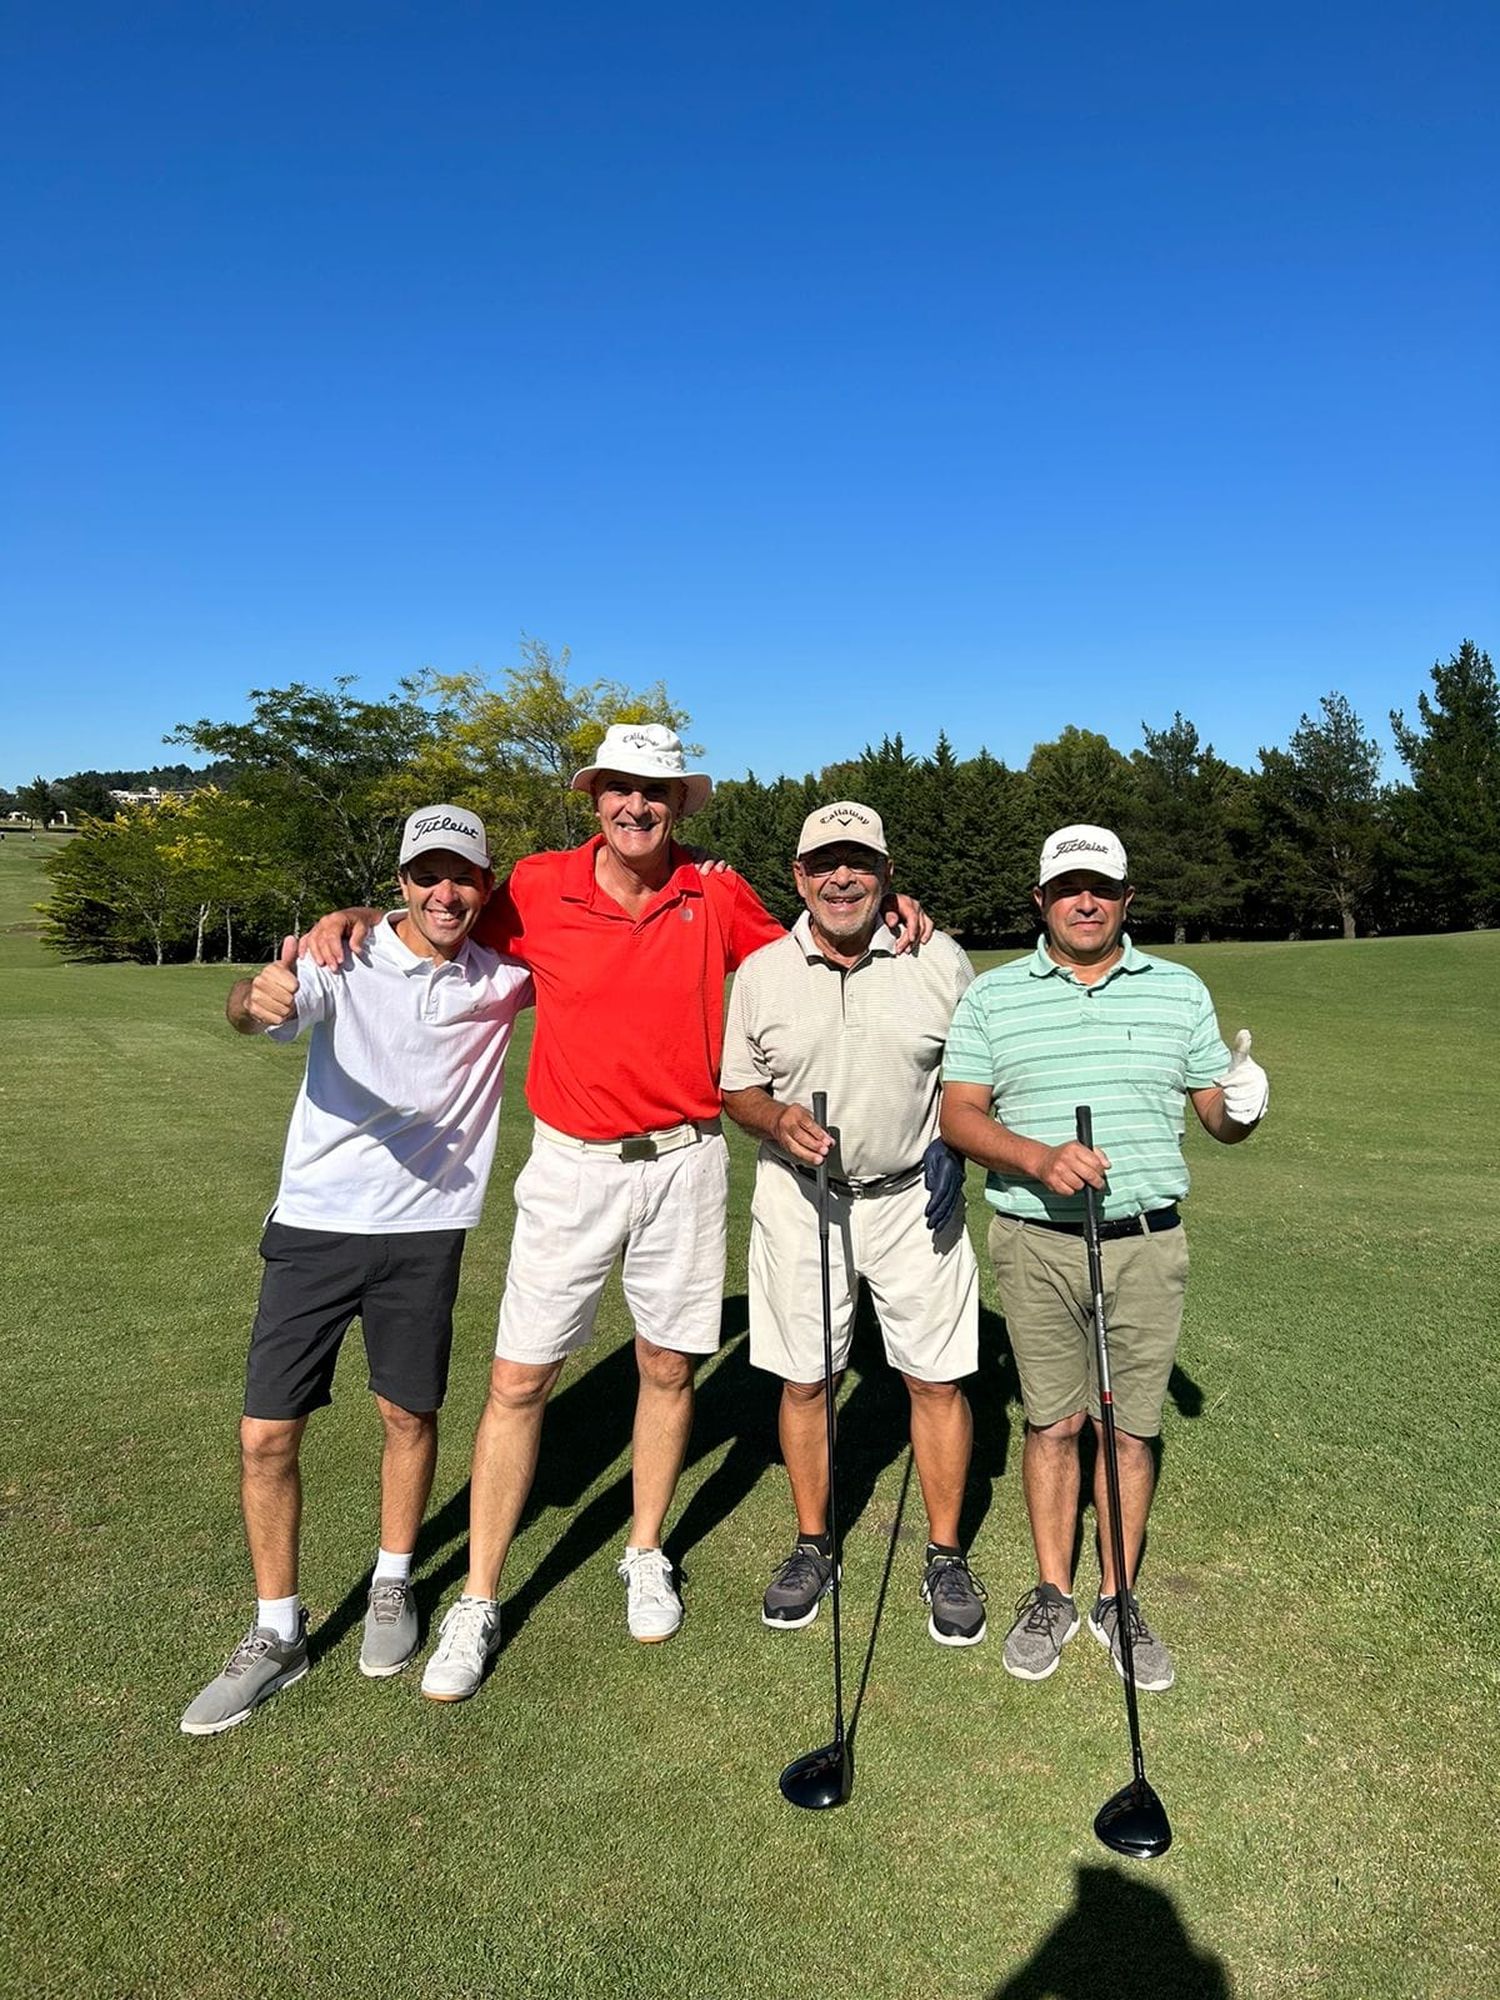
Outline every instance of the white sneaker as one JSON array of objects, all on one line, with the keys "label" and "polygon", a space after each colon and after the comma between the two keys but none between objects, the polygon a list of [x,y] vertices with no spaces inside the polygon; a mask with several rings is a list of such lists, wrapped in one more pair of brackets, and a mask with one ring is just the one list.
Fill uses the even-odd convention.
[{"label": "white sneaker", "polygon": [[627,1547],[616,1573],[627,1583],[627,1622],[632,1637],[644,1643],[660,1642],[674,1635],[683,1621],[683,1604],[674,1586],[672,1565],[659,1548],[634,1549]]},{"label": "white sneaker", "polygon": [[457,1701],[470,1697],[480,1686],[488,1660],[499,1648],[501,1636],[500,1610],[496,1601],[462,1595],[442,1619],[438,1643],[427,1663],[421,1682],[422,1695],[436,1701]]}]

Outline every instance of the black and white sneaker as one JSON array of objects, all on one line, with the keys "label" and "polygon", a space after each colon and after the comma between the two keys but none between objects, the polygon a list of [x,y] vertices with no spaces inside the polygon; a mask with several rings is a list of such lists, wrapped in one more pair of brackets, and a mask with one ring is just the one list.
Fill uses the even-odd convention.
[{"label": "black and white sneaker", "polygon": [[985,1590],[961,1554],[928,1546],[920,1596],[930,1606],[929,1634],[938,1644],[966,1647],[980,1642],[986,1635]]},{"label": "black and white sneaker", "polygon": [[767,1626],[782,1629],[801,1629],[815,1620],[821,1600],[832,1586],[833,1562],[809,1541],[799,1541],[790,1556],[777,1567],[763,1598],[762,1621]]}]

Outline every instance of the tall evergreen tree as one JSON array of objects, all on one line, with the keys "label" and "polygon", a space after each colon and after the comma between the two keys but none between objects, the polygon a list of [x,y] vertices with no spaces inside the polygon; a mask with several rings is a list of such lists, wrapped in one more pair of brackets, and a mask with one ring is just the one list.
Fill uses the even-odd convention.
[{"label": "tall evergreen tree", "polygon": [[1119,829],[1125,839],[1137,895],[1132,911],[1132,929],[1168,935],[1178,943],[1215,934],[1236,917],[1243,899],[1244,879],[1229,837],[1229,809],[1234,792],[1246,779],[1200,742],[1196,726],[1178,711],[1167,728],[1155,731],[1143,723],[1144,749],[1133,753],[1134,793],[1125,824]]},{"label": "tall evergreen tree", "polygon": [[1490,657],[1467,638],[1447,662],[1435,662],[1431,669],[1432,695],[1418,694],[1419,727],[1409,726],[1400,710],[1389,716],[1397,748],[1411,779],[1392,799],[1393,830],[1399,845],[1395,867],[1416,900],[1416,918],[1434,928],[1485,927],[1500,919],[1500,692]]},{"label": "tall evergreen tree", "polygon": [[1261,856],[1263,889],[1296,914],[1298,926],[1330,912],[1337,916],[1345,939],[1353,939],[1372,905],[1380,831],[1380,751],[1345,696],[1335,690],[1321,698],[1319,721],[1304,713],[1287,749],[1261,749],[1262,771],[1256,794],[1264,831]]}]

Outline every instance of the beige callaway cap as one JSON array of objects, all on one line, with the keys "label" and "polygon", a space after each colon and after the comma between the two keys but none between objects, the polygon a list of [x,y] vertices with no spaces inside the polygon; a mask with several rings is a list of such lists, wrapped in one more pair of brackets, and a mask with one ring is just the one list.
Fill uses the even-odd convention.
[{"label": "beige callaway cap", "polygon": [[803,822],[796,852],[800,858],[823,847],[845,842],[861,845],[887,857],[889,853],[882,821],[878,814],[863,804],[851,801],[837,801],[814,810]]}]

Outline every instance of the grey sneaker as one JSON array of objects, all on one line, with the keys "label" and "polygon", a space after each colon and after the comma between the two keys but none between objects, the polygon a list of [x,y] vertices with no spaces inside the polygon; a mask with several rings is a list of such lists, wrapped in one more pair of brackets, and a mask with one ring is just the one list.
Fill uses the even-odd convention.
[{"label": "grey sneaker", "polygon": [[937,1643],[949,1646],[967,1646],[979,1643],[986,1635],[987,1623],[984,1602],[987,1593],[962,1556],[939,1551],[929,1545],[921,1590],[922,1600],[930,1606],[929,1634]]},{"label": "grey sneaker", "polygon": [[656,1643],[671,1637],[680,1628],[683,1618],[683,1604],[674,1586],[672,1564],[659,1548],[637,1550],[628,1548],[617,1566],[617,1573],[627,1584],[627,1624],[632,1637],[644,1643]]},{"label": "grey sneaker", "polygon": [[257,1706],[306,1675],[308,1668],[306,1612],[302,1613],[296,1640],[284,1641],[269,1627],[253,1626],[231,1654],[222,1672],[194,1700],[181,1716],[181,1732],[200,1736],[220,1733],[245,1721]]},{"label": "grey sneaker", "polygon": [[1015,1620],[1007,1636],[1003,1652],[1003,1667],[1015,1677],[1036,1682],[1049,1677],[1057,1668],[1062,1647],[1075,1635],[1080,1625],[1075,1600],[1049,1583],[1039,1583],[1018,1602]]},{"label": "grey sneaker", "polygon": [[361,1651],[358,1664],[362,1674],[370,1678],[385,1678],[398,1674],[414,1655],[418,1642],[418,1620],[409,1582],[388,1577],[374,1580],[370,1590]]},{"label": "grey sneaker", "polygon": [[769,1627],[781,1629],[801,1629],[816,1619],[821,1598],[832,1588],[833,1562],[813,1545],[799,1540],[791,1555],[775,1569],[763,1599],[762,1622]]},{"label": "grey sneaker", "polygon": [[452,1702],[472,1697],[481,1684],[489,1660],[499,1647],[501,1638],[500,1608],[494,1600],[463,1595],[452,1605],[440,1624],[438,1643],[427,1663],[421,1682],[421,1694],[435,1701]]},{"label": "grey sneaker", "polygon": [[[1138,1689],[1152,1692],[1163,1691],[1171,1687],[1175,1678],[1174,1664],[1168,1648],[1149,1628],[1141,1615],[1137,1601],[1133,1593],[1126,1593],[1130,1622],[1130,1634],[1135,1681]],[[1109,1650],[1117,1671],[1124,1677],[1124,1667],[1118,1632],[1118,1597],[1101,1598],[1097,1600],[1089,1619],[1089,1628],[1100,1644]]]}]

